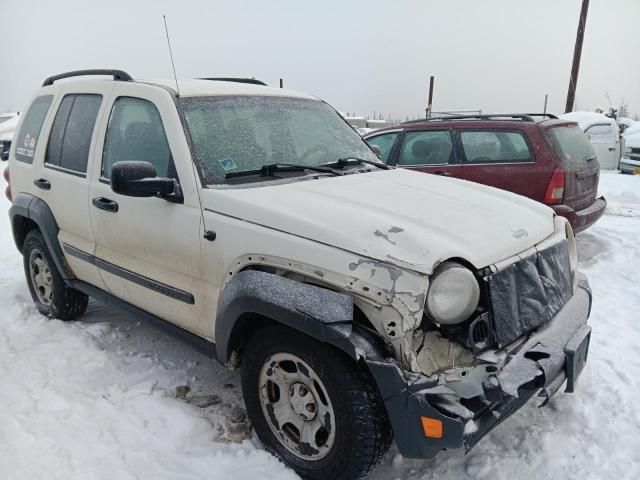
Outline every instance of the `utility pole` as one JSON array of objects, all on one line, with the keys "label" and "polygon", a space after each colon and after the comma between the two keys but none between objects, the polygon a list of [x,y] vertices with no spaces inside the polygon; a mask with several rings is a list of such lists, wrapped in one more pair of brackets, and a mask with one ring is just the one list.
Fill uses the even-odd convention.
[{"label": "utility pole", "polygon": [[434,77],[433,74],[430,78],[429,91],[427,107],[425,111],[426,115],[426,119],[431,117],[432,107],[433,94],[434,84]]},{"label": "utility pole", "polygon": [[589,3],[589,0],[583,0],[582,5],[577,33],[570,79],[565,110],[565,112],[569,112],[573,111],[577,81],[578,81],[578,76],[580,64],[583,41],[586,21]]}]

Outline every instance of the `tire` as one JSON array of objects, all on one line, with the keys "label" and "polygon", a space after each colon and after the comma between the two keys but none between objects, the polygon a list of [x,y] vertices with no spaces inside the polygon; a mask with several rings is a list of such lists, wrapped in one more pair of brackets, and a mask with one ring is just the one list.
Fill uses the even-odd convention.
[{"label": "tire", "polygon": [[[267,450],[274,454],[304,478],[315,480],[337,479],[342,480],[363,478],[378,465],[391,444],[392,434],[383,402],[371,377],[343,352],[284,326],[275,326],[259,330],[249,341],[244,350],[241,375],[243,394],[249,417],[258,436]],[[313,439],[303,443],[303,437]]]},{"label": "tire", "polygon": [[88,303],[88,295],[67,286],[59,273],[49,252],[41,232],[37,230],[31,230],[26,236],[23,246],[23,263],[27,282],[31,296],[39,312],[48,317],[67,321],[76,319],[86,311]]}]

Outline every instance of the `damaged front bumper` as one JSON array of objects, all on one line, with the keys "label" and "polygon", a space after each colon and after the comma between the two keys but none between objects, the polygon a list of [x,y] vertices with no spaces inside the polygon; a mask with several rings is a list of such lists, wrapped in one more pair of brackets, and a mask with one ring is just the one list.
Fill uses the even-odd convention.
[{"label": "damaged front bumper", "polygon": [[[442,449],[463,447],[470,449],[485,435],[521,407],[537,393],[543,398],[542,405],[566,383],[566,392],[573,392],[576,380],[586,362],[590,337],[590,328],[586,325],[591,307],[591,292],[586,278],[581,276],[574,294],[549,323],[535,331],[516,350],[511,352],[500,370],[488,363],[487,372],[496,371],[488,376],[482,386],[485,394],[471,399],[452,399],[447,388],[432,378],[423,375],[404,373],[395,363],[375,360],[365,360],[375,379],[384,401],[400,452],[407,458],[431,458]],[[440,425],[440,429],[429,431],[423,422],[423,417]]]}]

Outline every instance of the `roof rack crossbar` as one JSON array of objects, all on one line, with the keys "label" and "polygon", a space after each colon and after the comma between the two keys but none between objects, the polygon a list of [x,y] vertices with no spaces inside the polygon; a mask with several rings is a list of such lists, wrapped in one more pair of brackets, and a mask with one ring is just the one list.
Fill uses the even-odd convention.
[{"label": "roof rack crossbar", "polygon": [[220,81],[224,81],[238,83],[252,84],[264,86],[267,86],[267,84],[260,80],[253,78],[228,77],[210,77],[208,78],[198,78],[201,80]]},{"label": "roof rack crossbar", "polygon": [[528,113],[524,114],[489,114],[467,115],[456,115],[424,118],[403,122],[403,124],[408,124],[421,123],[435,121],[462,120],[517,120],[531,122],[535,121],[534,117],[545,116],[553,119],[558,117],[551,114],[533,113]]},{"label": "roof rack crossbar", "polygon": [[96,75],[107,76],[112,76],[114,81],[134,81],[134,79],[125,71],[114,69],[88,69],[86,70],[81,70],[66,72],[46,78],[42,86],[44,87],[51,85],[56,81],[62,79],[80,76],[91,76]]},{"label": "roof rack crossbar", "polygon": [[526,115],[533,117],[546,117],[550,119],[557,119],[559,118],[555,115],[550,113],[526,113]]}]

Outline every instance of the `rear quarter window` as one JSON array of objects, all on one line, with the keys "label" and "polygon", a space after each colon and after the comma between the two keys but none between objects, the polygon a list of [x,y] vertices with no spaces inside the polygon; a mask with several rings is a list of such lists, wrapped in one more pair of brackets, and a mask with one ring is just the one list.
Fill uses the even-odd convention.
[{"label": "rear quarter window", "polygon": [[582,163],[594,157],[595,153],[591,144],[586,136],[577,125],[553,127],[546,130],[546,134],[551,143],[553,150],[561,161],[571,163]]},{"label": "rear quarter window", "polygon": [[44,95],[36,98],[31,105],[24,119],[19,132],[15,139],[16,145],[15,156],[17,160],[27,163],[32,163],[39,136],[43,123],[52,101],[53,95]]},{"label": "rear quarter window", "polygon": [[463,150],[465,163],[509,163],[534,162],[534,158],[530,146],[522,133],[515,131],[493,131],[470,130],[466,131],[459,131],[460,140]]}]

